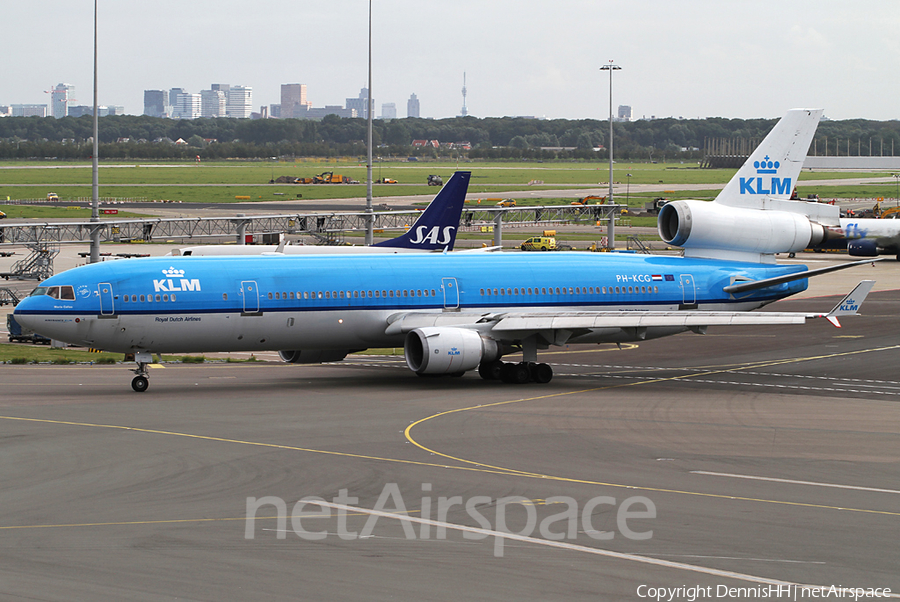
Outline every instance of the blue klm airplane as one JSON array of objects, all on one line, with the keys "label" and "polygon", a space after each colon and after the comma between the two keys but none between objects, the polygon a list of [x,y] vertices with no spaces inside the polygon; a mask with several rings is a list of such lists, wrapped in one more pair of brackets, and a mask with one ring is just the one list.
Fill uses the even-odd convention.
[{"label": "blue klm airplane", "polygon": [[[825,317],[839,327],[838,317],[855,314],[874,282],[865,280],[829,312],[823,314],[747,312],[806,289],[808,277],[838,268],[810,270],[798,265],[775,265],[774,253],[800,250],[827,236],[827,227],[837,223],[836,207],[788,201],[822,110],[796,109],[784,116],[714,202],[677,201],[664,206],[658,221],[662,239],[685,248],[685,257],[578,253],[392,254],[151,258],[86,265],[49,278],[15,308],[18,322],[56,340],[134,355],[137,363],[132,388],[146,391],[152,353],[279,350],[282,360],[297,363],[336,361],[357,350],[403,345],[408,367],[420,375],[461,374],[476,367],[483,378],[515,382],[549,382],[553,369],[537,360],[538,351],[554,345],[645,340],[687,331],[703,333],[709,325],[798,324],[812,317]],[[503,355],[522,350],[521,363],[502,362]]]}]

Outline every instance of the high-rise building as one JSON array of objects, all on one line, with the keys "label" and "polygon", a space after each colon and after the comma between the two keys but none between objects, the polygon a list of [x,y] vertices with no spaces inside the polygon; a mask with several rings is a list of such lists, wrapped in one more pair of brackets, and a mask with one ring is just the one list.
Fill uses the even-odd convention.
[{"label": "high-rise building", "polygon": [[633,111],[631,106],[623,105],[619,105],[617,115],[619,120],[624,121],[631,121],[633,117]]},{"label": "high-rise building", "polygon": [[311,108],[311,103],[307,99],[307,86],[304,84],[281,84],[281,101],[280,116],[283,118],[301,118],[301,110],[295,110],[295,107],[302,106],[306,107],[306,109]]},{"label": "high-rise building", "polygon": [[[368,107],[369,101],[368,97],[369,93],[367,88],[363,87],[361,90],[358,98],[350,98],[346,99],[346,109],[351,110],[355,110],[357,115],[362,118],[368,118]],[[372,99],[372,104],[374,108],[374,99]]]},{"label": "high-rise building", "polygon": [[177,103],[178,96],[187,92],[182,88],[170,88],[168,95],[168,106],[169,104],[168,115],[170,117],[176,117],[175,110]]},{"label": "high-rise building", "polygon": [[68,112],[68,103],[72,100],[70,96],[74,91],[74,86],[70,84],[60,83],[51,91],[51,113],[54,118],[61,118],[67,116]]},{"label": "high-rise building", "polygon": [[252,87],[246,86],[229,86],[226,112],[227,116],[233,118],[248,119],[253,111],[252,98]]},{"label": "high-rise building", "polygon": [[169,93],[165,90],[144,90],[144,107],[143,114],[149,116],[162,118],[171,116],[171,107],[169,103]]},{"label": "high-rise building", "polygon": [[226,93],[220,90],[212,90],[204,90],[200,92],[201,101],[200,116],[206,118],[217,118],[226,116],[227,106],[227,98]]},{"label": "high-rise building", "polygon": [[48,115],[47,110],[47,105],[43,104],[39,105],[35,104],[14,104],[11,105],[13,117],[28,117],[32,116],[45,117]]},{"label": "high-rise building", "polygon": [[414,92],[408,100],[407,105],[407,117],[411,117],[420,118],[420,104],[416,94]]},{"label": "high-rise building", "polygon": [[381,109],[381,119],[384,120],[397,119],[397,111],[395,103],[383,103]]},{"label": "high-rise building", "polygon": [[[93,106],[77,105],[79,106],[69,106],[68,115],[74,117],[93,116]],[[107,106],[101,105],[98,108],[98,117],[103,117],[111,115],[124,115],[124,106],[114,105]]]},{"label": "high-rise building", "polygon": [[180,119],[195,119],[201,117],[201,95],[197,93],[179,92],[174,100],[170,99],[173,103],[173,117]]}]

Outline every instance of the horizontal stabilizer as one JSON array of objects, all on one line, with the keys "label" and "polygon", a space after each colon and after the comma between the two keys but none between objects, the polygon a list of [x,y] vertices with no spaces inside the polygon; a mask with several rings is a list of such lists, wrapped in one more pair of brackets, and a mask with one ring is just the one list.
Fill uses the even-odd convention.
[{"label": "horizontal stabilizer", "polygon": [[828,273],[848,268],[881,261],[889,259],[886,257],[862,260],[801,272],[761,280],[751,281],[739,281],[723,288],[724,292],[735,295],[741,293],[757,290],[784,283],[794,281]]}]

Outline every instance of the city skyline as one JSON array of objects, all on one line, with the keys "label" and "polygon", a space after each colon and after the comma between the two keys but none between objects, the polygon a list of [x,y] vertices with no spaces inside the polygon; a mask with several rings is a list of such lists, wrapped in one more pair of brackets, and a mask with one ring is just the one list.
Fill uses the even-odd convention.
[{"label": "city skyline", "polygon": [[[462,79],[466,72],[467,112],[476,117],[524,116],[604,120],[608,114],[608,77],[598,69],[612,58],[622,69],[614,74],[614,104],[632,106],[634,116],[777,118],[792,106],[824,106],[828,118],[891,120],[900,117],[891,73],[900,60],[900,15],[894,0],[862,0],[851,5],[832,0],[779,3],[770,0],[724,5],[710,0],[689,0],[685,3],[566,0],[550,5],[532,0],[479,3],[461,0],[451,10],[437,1],[383,0],[373,8],[373,90],[376,117],[384,103],[402,107],[413,92],[421,103],[421,117],[450,118],[460,114]],[[253,111],[280,103],[281,83],[304,82],[313,107],[341,105],[367,82],[367,3],[362,0],[337,0],[327,5],[272,0],[259,12],[233,0],[194,0],[188,13],[175,0],[159,0],[151,5],[99,2],[99,104],[124,106],[127,114],[142,114],[144,89],[204,90],[211,81],[236,81],[253,89]],[[37,0],[7,8],[0,29],[8,50],[0,86],[0,104],[46,104],[50,115],[51,98],[44,92],[63,81],[75,87],[79,105],[91,105],[93,8],[59,0]],[[49,33],[60,43],[34,44],[34,40]],[[133,43],[119,44],[123,34]]]}]

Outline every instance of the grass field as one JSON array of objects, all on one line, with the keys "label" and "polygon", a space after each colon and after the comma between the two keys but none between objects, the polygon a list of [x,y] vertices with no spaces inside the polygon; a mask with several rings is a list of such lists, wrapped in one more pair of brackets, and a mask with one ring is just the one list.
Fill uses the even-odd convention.
[{"label": "grass field", "polygon": [[[341,162],[303,161],[290,162],[278,161],[219,162],[198,165],[191,163],[122,163],[100,167],[100,195],[104,197],[139,198],[179,201],[186,203],[234,203],[236,196],[250,197],[251,202],[299,198],[317,200],[340,198],[365,198],[366,184],[300,185],[267,183],[280,176],[307,177],[326,171],[333,171],[365,183],[366,169],[364,164],[350,160]],[[473,163],[462,163],[458,168],[472,171],[469,193],[498,199],[509,191],[571,189],[571,199],[583,195],[582,189],[607,185],[608,165],[600,163]],[[59,194],[61,206],[75,198],[90,196],[91,169],[88,163],[26,162],[1,162],[0,167],[0,199],[44,198],[51,191]],[[617,163],[614,170],[614,181],[620,183],[689,186],[693,184],[724,184],[734,175],[732,169],[702,170],[695,164]],[[435,195],[436,189],[425,184],[428,174],[438,174],[447,180],[456,169],[456,163],[376,163],[373,178],[389,177],[399,180],[399,185],[377,184],[373,186],[373,196],[383,200],[402,195]],[[823,198],[893,198],[894,184],[853,186],[803,187],[803,180],[885,176],[881,173],[804,172],[800,178],[800,195],[817,193]],[[665,192],[668,198],[714,198],[716,190]],[[628,195],[632,205],[638,205],[660,194],[635,192]],[[12,217],[84,217],[76,214],[17,215],[3,209]],[[522,201],[533,205],[539,201]]]},{"label": "grass field", "polygon": [[[58,219],[63,218],[89,219],[91,215],[91,210],[84,208],[44,206],[12,205],[6,205],[0,204],[0,211],[5,212],[8,218]],[[146,214],[123,211],[119,210],[118,214],[114,215],[101,215],[100,219],[113,219],[130,218],[151,217]]]}]

